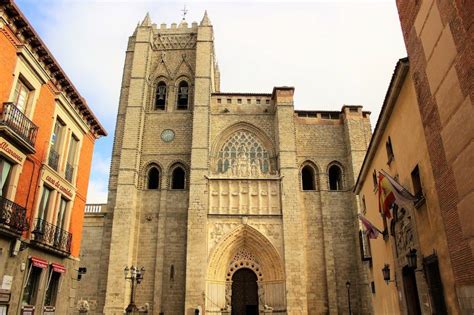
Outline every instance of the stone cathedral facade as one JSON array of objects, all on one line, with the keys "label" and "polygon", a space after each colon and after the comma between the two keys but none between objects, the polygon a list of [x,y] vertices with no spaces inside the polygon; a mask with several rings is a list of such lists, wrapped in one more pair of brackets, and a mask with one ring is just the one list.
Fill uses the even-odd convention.
[{"label": "stone cathedral facade", "polygon": [[132,265],[146,268],[144,277],[136,292],[136,304],[151,314],[194,314],[197,309],[203,314],[348,314],[348,293],[345,282],[350,281],[351,308],[355,315],[370,313],[369,290],[360,253],[356,215],[358,203],[352,191],[371,136],[369,113],[362,111],[362,106],[343,106],[341,111],[299,111],[294,109],[293,99],[294,87],[275,87],[271,93],[224,93],[220,91],[220,75],[215,56],[213,28],[206,13],[200,23],[156,26],[147,15],[130,38],[126,54],[110,176],[108,203],[100,212],[86,213],[81,263],[90,270],[79,284],[78,298],[88,301],[92,314],[122,314],[130,299],[130,283],[124,279],[124,267]]}]

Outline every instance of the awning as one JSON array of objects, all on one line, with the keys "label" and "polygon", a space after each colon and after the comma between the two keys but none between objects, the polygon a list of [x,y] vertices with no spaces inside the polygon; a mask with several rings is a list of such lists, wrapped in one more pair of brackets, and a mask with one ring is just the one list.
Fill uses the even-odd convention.
[{"label": "awning", "polygon": [[60,264],[54,263],[52,263],[51,266],[54,272],[63,273],[67,270],[66,269],[65,266],[64,266]]},{"label": "awning", "polygon": [[36,257],[32,256],[31,259],[32,265],[39,268],[43,268],[43,269],[48,267],[48,261],[45,260],[41,258]]}]

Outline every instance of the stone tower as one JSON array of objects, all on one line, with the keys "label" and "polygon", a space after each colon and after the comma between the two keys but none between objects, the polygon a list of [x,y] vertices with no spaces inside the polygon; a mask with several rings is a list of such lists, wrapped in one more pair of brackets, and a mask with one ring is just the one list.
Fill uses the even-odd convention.
[{"label": "stone tower", "polygon": [[109,184],[109,199],[101,217],[86,217],[82,262],[101,271],[93,284],[83,280],[78,296],[94,301],[96,314],[122,314],[130,299],[130,286],[124,279],[123,268],[128,265],[143,266],[147,271],[136,293],[137,305],[147,305],[151,314],[193,314],[197,308],[206,314],[261,314],[266,311],[275,314],[347,313],[346,281],[351,281],[352,310],[358,313],[368,313],[368,286],[364,277],[355,221],[358,204],[351,190],[357,176],[370,136],[369,112],[363,112],[361,106],[344,106],[341,111],[295,111],[293,101],[294,87],[275,87],[271,93],[220,93],[220,74],[215,60],[212,25],[206,13],[200,23],[155,26],[147,15],[130,38],[126,55]]}]

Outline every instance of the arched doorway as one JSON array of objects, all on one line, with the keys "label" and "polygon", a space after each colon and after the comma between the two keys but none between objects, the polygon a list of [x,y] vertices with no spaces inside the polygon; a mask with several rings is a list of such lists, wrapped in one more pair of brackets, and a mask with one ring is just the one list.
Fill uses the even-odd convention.
[{"label": "arched doorway", "polygon": [[232,278],[232,315],[258,315],[258,294],[257,275],[250,269],[246,268],[242,268],[235,272]]}]

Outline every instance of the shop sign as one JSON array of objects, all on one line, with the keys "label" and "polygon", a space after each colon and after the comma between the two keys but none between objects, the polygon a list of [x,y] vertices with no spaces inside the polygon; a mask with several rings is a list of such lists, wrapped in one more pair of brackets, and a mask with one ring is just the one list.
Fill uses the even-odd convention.
[{"label": "shop sign", "polygon": [[61,265],[62,264],[52,263],[51,265],[54,272],[60,273],[64,273],[66,270],[65,266]]},{"label": "shop sign", "polygon": [[20,164],[23,163],[24,158],[23,155],[18,152],[12,145],[2,138],[0,138],[0,150],[6,154],[7,156],[11,158],[15,161]]},{"label": "shop sign", "polygon": [[71,198],[73,197],[73,193],[72,193],[71,189],[63,185],[62,184],[60,180],[57,180],[52,177],[48,175],[46,177],[46,181],[50,184],[52,185],[58,190],[66,195]]},{"label": "shop sign", "polygon": [[48,267],[48,261],[45,260],[41,258],[35,257],[31,257],[31,261],[33,266],[44,269]]},{"label": "shop sign", "polygon": [[11,290],[12,283],[13,279],[13,276],[9,275],[4,275],[2,280],[1,289],[7,290]]}]

